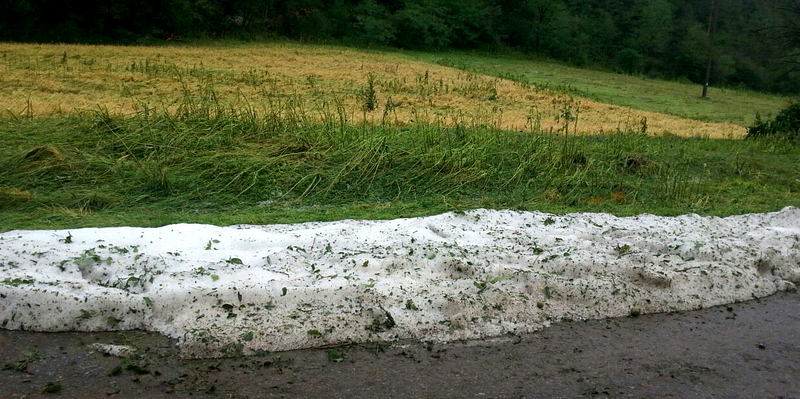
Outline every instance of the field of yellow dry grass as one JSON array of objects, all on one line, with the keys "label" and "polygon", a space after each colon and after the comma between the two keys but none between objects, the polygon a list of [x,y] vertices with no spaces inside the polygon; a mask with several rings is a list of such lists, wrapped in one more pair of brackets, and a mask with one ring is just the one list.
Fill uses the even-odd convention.
[{"label": "field of yellow dry grass", "polygon": [[[212,46],[140,47],[65,45],[0,44],[0,111],[17,115],[42,116],[103,108],[114,114],[129,114],[144,107],[174,109],[189,96],[214,96],[220,103],[233,106],[274,107],[291,103],[293,109],[302,108],[309,117],[320,117],[334,109],[354,123],[366,121],[399,125],[422,122],[448,124],[483,125],[512,130],[556,130],[565,126],[565,112],[568,119],[578,118],[577,132],[583,134],[609,133],[621,129],[645,130],[652,135],[707,136],[717,138],[740,138],[746,133],[745,128],[732,124],[708,123],[569,97],[557,92],[377,52],[364,52],[341,48],[291,44],[259,44]],[[365,112],[360,94],[366,87],[371,73],[374,77],[378,105],[375,110]]]}]

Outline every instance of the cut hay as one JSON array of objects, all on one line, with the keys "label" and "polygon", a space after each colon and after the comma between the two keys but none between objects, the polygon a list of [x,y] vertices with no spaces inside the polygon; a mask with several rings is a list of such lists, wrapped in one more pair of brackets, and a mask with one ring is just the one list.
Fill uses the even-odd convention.
[{"label": "cut hay", "polygon": [[[132,47],[72,45],[31,45],[3,43],[0,48],[7,58],[5,77],[15,83],[0,89],[0,109],[35,109],[39,117],[71,110],[91,110],[101,106],[115,114],[128,114],[140,111],[143,104],[152,109],[166,108],[177,113],[187,94],[196,97],[196,102],[215,101],[240,107],[258,107],[291,102],[306,113],[296,116],[303,120],[319,120],[339,111],[347,122],[402,125],[420,124],[481,126],[518,131],[540,130],[558,132],[563,126],[563,114],[579,115],[578,134],[595,134],[634,130],[653,135],[672,134],[686,137],[739,138],[746,134],[744,127],[726,123],[710,123],[612,105],[582,98],[574,98],[549,88],[523,84],[413,60],[389,53],[363,52],[343,48],[296,45],[255,44],[242,47]],[[364,113],[361,94],[370,79],[373,75],[377,108]],[[66,55],[66,66],[58,61]]]}]

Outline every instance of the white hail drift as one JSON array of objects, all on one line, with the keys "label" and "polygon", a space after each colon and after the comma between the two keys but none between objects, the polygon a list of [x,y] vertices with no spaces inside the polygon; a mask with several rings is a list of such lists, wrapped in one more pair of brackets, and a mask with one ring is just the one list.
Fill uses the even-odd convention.
[{"label": "white hail drift", "polygon": [[766,296],[800,283],[800,210],[790,207],[778,212],[717,218],[692,215],[665,217],[646,215],[621,218],[606,214],[571,214],[560,216],[534,212],[480,210],[409,219],[225,227],[185,224],[153,228],[89,228],[66,231],[13,231],[0,234],[0,328],[40,331],[86,331],[144,329],[176,338],[184,357],[210,357],[320,346],[355,341],[410,339],[448,341],[533,332],[557,320],[617,317],[630,314],[695,309]]}]

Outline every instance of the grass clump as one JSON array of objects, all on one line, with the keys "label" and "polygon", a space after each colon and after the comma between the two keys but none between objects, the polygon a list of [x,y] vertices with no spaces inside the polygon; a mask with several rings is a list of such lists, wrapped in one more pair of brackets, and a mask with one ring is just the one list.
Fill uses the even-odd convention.
[{"label": "grass clump", "polygon": [[376,85],[376,77],[374,73],[369,73],[367,76],[367,84],[358,92],[361,102],[363,111],[374,111],[378,105]]},{"label": "grass clump", "polygon": [[53,146],[37,146],[23,152],[15,159],[11,159],[3,164],[5,167],[19,170],[31,177],[52,176],[58,176],[60,173],[68,171],[72,167],[67,158],[60,150]]}]

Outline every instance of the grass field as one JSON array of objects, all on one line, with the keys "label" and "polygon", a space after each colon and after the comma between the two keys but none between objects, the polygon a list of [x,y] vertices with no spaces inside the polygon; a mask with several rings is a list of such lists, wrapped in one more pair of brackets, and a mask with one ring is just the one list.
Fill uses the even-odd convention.
[{"label": "grass field", "polygon": [[409,53],[411,58],[455,67],[460,69],[559,90],[603,103],[613,104],[638,110],[662,113],[703,121],[729,123],[745,126],[752,124],[756,113],[774,115],[791,100],[786,97],[736,89],[711,87],[708,99],[701,98],[701,87],[696,84],[661,80],[573,67],[550,61],[533,60],[520,57],[484,56],[466,53]]},{"label": "grass field", "polygon": [[[301,104],[308,117],[317,117],[331,108],[341,107],[348,120],[408,125],[421,121],[452,126],[459,123],[511,130],[558,129],[565,110],[579,114],[579,134],[609,133],[636,127],[654,135],[669,134],[683,136],[742,137],[745,128],[726,122],[708,123],[601,103],[550,88],[498,78],[415,60],[397,54],[377,52],[360,52],[345,48],[288,44],[226,44],[222,45],[166,47],[133,47],[0,44],[3,74],[0,80],[0,108],[21,115],[67,114],[77,109],[107,108],[112,114],[136,112],[143,104],[175,110],[188,92],[211,91],[221,102],[258,105],[266,102],[289,98]],[[371,106],[364,110],[371,80],[375,95]]]},{"label": "grass field", "polygon": [[[741,137],[742,126],[708,123],[608,105],[545,88],[407,59],[404,55],[295,44],[250,45],[232,44],[197,47],[132,47],[48,46],[1,44],[4,73],[0,82],[0,106],[8,110],[0,120],[0,231],[23,228],[65,228],[118,225],[154,226],[177,222],[228,224],[413,216],[480,207],[553,211],[597,211],[625,215],[645,212],[668,215],[691,212],[719,215],[775,210],[788,205],[800,205],[800,162],[797,142],[698,137]],[[372,79],[376,109],[365,110]]]}]

